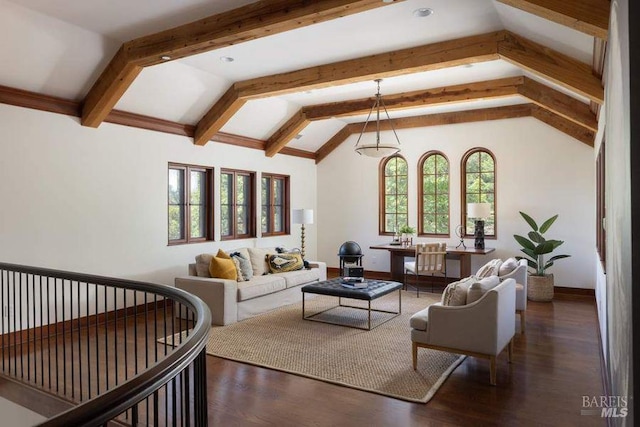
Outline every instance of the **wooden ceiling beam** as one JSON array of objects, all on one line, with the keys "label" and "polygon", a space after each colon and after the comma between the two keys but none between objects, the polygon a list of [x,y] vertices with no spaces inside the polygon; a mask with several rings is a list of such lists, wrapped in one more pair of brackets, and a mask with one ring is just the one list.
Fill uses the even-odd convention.
[{"label": "wooden ceiling beam", "polygon": [[254,99],[359,82],[451,67],[473,63],[499,59],[496,43],[503,32],[494,32],[405,49],[322,65],[280,74],[252,79],[236,83],[241,96]]},{"label": "wooden ceiling beam", "polygon": [[[518,105],[453,112],[442,113],[403,118],[393,119],[393,126],[396,130],[401,129],[434,126],[453,124],[502,119],[524,117],[530,116],[532,104],[522,104]],[[364,126],[364,122],[350,124],[342,129],[316,152],[316,164],[325,158],[352,134],[356,134],[361,132]],[[380,120],[380,131],[386,131],[393,130],[389,120]],[[373,132],[373,127],[368,130],[365,132]]]},{"label": "wooden ceiling beam", "polygon": [[580,101],[559,91],[553,89],[528,77],[524,77],[523,84],[518,87],[519,94],[527,98],[539,106],[572,121],[581,126],[593,131],[597,131],[598,125],[595,115],[591,110],[590,105]]},{"label": "wooden ceiling beam", "polygon": [[[387,110],[397,110],[422,107],[447,103],[464,102],[483,99],[492,99],[518,95],[518,85],[522,85],[523,77],[508,78],[415,91],[384,96],[383,100]],[[356,100],[315,105],[302,108],[292,119],[293,121],[297,117],[304,117],[304,125],[299,121],[299,127],[289,132],[292,123],[288,122],[284,125],[270,138],[269,149],[266,154],[271,157],[290,142],[309,122],[340,117],[347,117],[369,113],[375,98],[366,98]]]},{"label": "wooden ceiling beam", "polygon": [[218,101],[197,124],[194,139],[194,144],[204,146],[223,126],[246,102],[246,100],[239,98],[235,85],[232,85]]},{"label": "wooden ceiling beam", "polygon": [[531,115],[537,119],[578,140],[591,147],[594,147],[595,132],[577,124],[574,122],[541,107],[534,105],[531,109]]},{"label": "wooden ceiling beam", "polygon": [[322,22],[389,5],[379,0],[263,0],[187,24],[146,36],[124,43],[90,90],[85,99],[81,121],[84,126],[98,127],[113,108],[144,67],[197,54]]},{"label": "wooden ceiling beam", "polygon": [[325,158],[340,145],[350,136],[362,130],[362,124],[348,124],[339,131],[321,147],[316,151],[315,155],[315,159],[316,165]]},{"label": "wooden ceiling beam", "polygon": [[265,148],[265,154],[269,157],[273,157],[285,147],[287,143],[302,131],[310,122],[306,116],[304,111],[300,110],[283,125],[268,141]]},{"label": "wooden ceiling beam", "polygon": [[610,0],[497,0],[500,2],[565,26],[569,27],[586,34],[606,40],[608,36],[608,29],[610,10]]},{"label": "wooden ceiling beam", "polygon": [[[512,77],[501,79],[448,86],[389,95],[384,95],[383,100],[386,107],[389,111],[430,106],[449,103],[453,103],[487,99],[492,99],[516,95],[518,94],[518,86],[523,83],[523,77]],[[351,101],[337,102],[304,107],[303,111],[310,120],[320,120],[332,118],[346,117],[368,113],[371,109],[375,98],[371,97]]]},{"label": "wooden ceiling beam", "polygon": [[501,58],[533,73],[560,85],[597,103],[602,104],[604,97],[604,90],[599,78],[593,74],[591,65],[582,62],[556,51],[507,31],[504,31],[505,37],[498,42],[498,51]]}]

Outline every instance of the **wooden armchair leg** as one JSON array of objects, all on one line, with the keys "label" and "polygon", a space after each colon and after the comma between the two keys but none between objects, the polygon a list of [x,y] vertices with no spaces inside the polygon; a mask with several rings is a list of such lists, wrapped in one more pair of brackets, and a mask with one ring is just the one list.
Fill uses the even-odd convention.
[{"label": "wooden armchair leg", "polygon": [[519,313],[520,314],[520,318],[521,334],[524,334],[525,332],[525,310],[520,310]]},{"label": "wooden armchair leg", "polygon": [[508,360],[510,364],[512,362],[513,352],[514,343],[512,338],[509,343],[508,346]]},{"label": "wooden armchair leg", "polygon": [[493,356],[490,356],[490,384],[492,385],[496,385],[496,356],[491,355]]}]

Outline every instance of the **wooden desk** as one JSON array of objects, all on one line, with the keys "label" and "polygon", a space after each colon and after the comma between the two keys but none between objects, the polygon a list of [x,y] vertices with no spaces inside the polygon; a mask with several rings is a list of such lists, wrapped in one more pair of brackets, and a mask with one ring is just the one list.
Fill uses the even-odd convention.
[{"label": "wooden desk", "polygon": [[[404,256],[415,256],[415,246],[407,246],[383,244],[379,245],[370,246],[370,249],[387,250],[390,254],[390,266],[391,280],[402,282],[404,274]],[[459,259],[460,263],[460,272],[461,278],[467,277],[471,275],[471,255],[485,255],[494,251],[496,248],[487,248],[483,249],[447,247],[447,257],[453,259]]]}]

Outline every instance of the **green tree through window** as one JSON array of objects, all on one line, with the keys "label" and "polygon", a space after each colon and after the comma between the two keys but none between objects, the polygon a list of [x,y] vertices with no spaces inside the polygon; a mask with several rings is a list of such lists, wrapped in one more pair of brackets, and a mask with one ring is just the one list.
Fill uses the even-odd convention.
[{"label": "green tree through window", "polygon": [[496,189],[495,183],[496,179],[495,166],[495,158],[492,153],[483,148],[474,148],[466,153],[462,160],[462,200],[464,201],[462,223],[465,224],[467,235],[473,235],[474,229],[474,219],[466,218],[466,207],[468,203],[490,203],[491,207],[491,216],[485,220],[485,236],[490,236],[495,237],[497,228],[495,199]]},{"label": "green tree through window", "polygon": [[392,156],[381,161],[381,173],[382,175],[380,193],[381,197],[380,204],[379,234],[393,234],[403,226],[408,225],[408,170],[406,160],[400,156]]},{"label": "green tree through window", "polygon": [[234,239],[251,237],[255,237],[255,172],[240,171],[234,170],[223,170],[221,173],[221,219],[221,237],[224,239]]},{"label": "green tree through window", "polygon": [[442,152],[432,151],[425,154],[419,163],[419,184],[420,188],[419,195],[419,225],[418,231],[420,235],[449,236],[450,232],[449,207],[449,163],[446,157]]},{"label": "green tree through window", "polygon": [[209,240],[213,240],[213,209],[212,205],[213,169],[196,166],[175,164],[169,164],[168,185],[168,226],[169,230],[168,237],[170,244],[188,243]]}]

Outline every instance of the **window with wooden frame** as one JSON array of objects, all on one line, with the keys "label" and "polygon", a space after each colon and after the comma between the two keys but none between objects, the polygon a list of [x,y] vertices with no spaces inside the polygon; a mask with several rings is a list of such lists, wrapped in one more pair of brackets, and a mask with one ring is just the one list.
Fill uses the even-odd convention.
[{"label": "window with wooden frame", "polygon": [[285,235],[290,233],[290,219],[289,176],[274,174],[262,173],[261,180],[261,232],[262,236],[266,236]]},{"label": "window with wooden frame", "polygon": [[223,169],[221,172],[220,194],[221,214],[221,239],[226,240],[255,237],[256,235],[255,216],[255,172]]},{"label": "window with wooden frame", "polygon": [[596,223],[596,244],[603,271],[606,271],[606,238],[605,221],[606,215],[605,190],[605,173],[606,169],[605,162],[605,144],[603,141],[600,146],[596,161],[596,212],[597,216]]},{"label": "window with wooden frame", "polygon": [[485,219],[485,238],[496,238],[497,234],[496,207],[496,164],[494,155],[485,148],[473,148],[463,155],[461,166],[461,199],[463,202],[462,209],[461,224],[464,224],[466,236],[473,236],[474,232],[474,218],[467,218],[467,205],[470,203],[489,203],[491,206],[491,215]]},{"label": "window with wooden frame", "polygon": [[418,234],[423,236],[446,237],[450,236],[450,193],[449,162],[446,156],[442,152],[436,151],[430,151],[423,155],[418,164],[418,179],[419,193],[418,205],[419,209],[418,216]]},{"label": "window with wooden frame", "polygon": [[402,227],[408,224],[408,169],[406,160],[403,157],[396,155],[384,159],[380,164],[379,177],[380,175],[379,192],[379,235],[392,235]]},{"label": "window with wooden frame", "polygon": [[193,243],[213,240],[213,168],[170,163],[168,170],[168,244],[178,244]]}]

